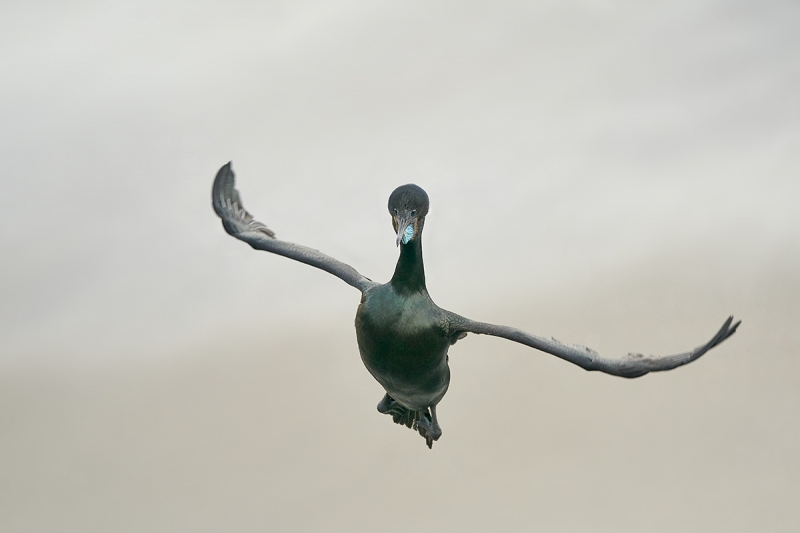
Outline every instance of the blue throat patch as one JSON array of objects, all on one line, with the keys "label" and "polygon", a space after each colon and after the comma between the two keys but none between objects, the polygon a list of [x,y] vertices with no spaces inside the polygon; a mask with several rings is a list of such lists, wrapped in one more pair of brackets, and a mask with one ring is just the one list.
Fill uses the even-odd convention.
[{"label": "blue throat patch", "polygon": [[402,242],[403,244],[407,244],[412,238],[414,235],[414,229],[413,224],[408,226],[407,226],[403,233]]}]

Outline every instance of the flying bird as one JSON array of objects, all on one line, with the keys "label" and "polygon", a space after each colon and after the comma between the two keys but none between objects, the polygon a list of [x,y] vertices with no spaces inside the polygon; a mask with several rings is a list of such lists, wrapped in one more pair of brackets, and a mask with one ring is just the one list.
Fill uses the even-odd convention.
[{"label": "flying bird", "polygon": [[402,185],[391,193],[388,202],[396,243],[401,252],[391,281],[383,284],[372,281],[348,265],[311,248],[278,239],[275,233],[245,210],[235,186],[234,174],[229,162],[218,171],[212,189],[213,207],[227,233],[257,249],[281,255],[318,268],[336,276],[362,293],[355,319],[357,342],[362,360],[367,369],[387,392],[376,407],[380,413],[390,415],[394,422],[415,430],[424,438],[429,449],[442,435],[435,408],[448,390],[450,378],[448,349],[469,333],[496,336],[520,343],[556,356],[590,371],[596,371],[627,378],[635,378],[649,373],[669,370],[692,362],[734,334],[740,323],[731,316],[708,342],[687,352],[666,356],[650,356],[634,353],[615,359],[605,358],[592,349],[534,335],[512,327],[475,321],[438,307],[432,300],[426,288],[422,251],[422,233],[429,206],[428,196],[422,188],[413,184]]}]

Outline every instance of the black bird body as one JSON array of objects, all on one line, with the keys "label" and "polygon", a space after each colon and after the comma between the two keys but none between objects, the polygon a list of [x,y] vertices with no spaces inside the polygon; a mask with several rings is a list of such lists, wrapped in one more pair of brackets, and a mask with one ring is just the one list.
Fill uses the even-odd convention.
[{"label": "black bird body", "polygon": [[647,356],[637,353],[629,353],[621,358],[609,359],[588,348],[530,334],[516,328],[474,321],[438,307],[430,298],[425,283],[421,236],[429,206],[427,194],[419,187],[411,184],[398,187],[390,196],[388,206],[400,254],[391,282],[379,284],[363,276],[350,266],[308,247],[277,239],[274,233],[245,210],[234,184],[234,176],[229,163],[218,171],[212,191],[212,204],[228,233],[258,249],[281,255],[321,269],[338,277],[361,292],[362,298],[355,317],[355,327],[360,355],[367,369],[387,392],[377,407],[380,413],[391,415],[395,422],[417,430],[429,446],[443,434],[437,420],[436,407],[446,393],[450,380],[448,348],[469,333],[490,335],[514,341],[554,355],[590,371],[598,371],[621,377],[634,378],[653,372],[669,370],[694,361],[732,335],[740,324],[729,317],[717,333],[708,342],[689,351],[667,356]]},{"label": "black bird body", "polygon": [[355,322],[358,345],[362,360],[369,371],[393,399],[409,410],[420,411],[439,403],[449,386],[450,372],[447,353],[451,343],[441,327],[441,310],[435,305],[426,291],[407,293],[398,292],[390,282],[367,291],[357,311]]}]

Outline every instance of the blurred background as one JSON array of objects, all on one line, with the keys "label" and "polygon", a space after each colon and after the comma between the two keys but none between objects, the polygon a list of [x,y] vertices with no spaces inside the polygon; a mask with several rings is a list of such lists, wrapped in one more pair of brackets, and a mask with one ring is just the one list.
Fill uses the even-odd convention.
[{"label": "blurred background", "polygon": [[[0,152],[3,164],[0,203],[0,529],[4,532],[402,531],[783,532],[800,528],[800,357],[800,4],[793,1],[570,1],[514,2],[229,1],[53,2],[5,0],[0,7]],[[323,250],[375,280],[389,280],[398,254],[385,201],[396,186],[413,181],[427,190],[432,204],[424,235],[428,288],[438,305],[472,318],[515,326],[610,354],[678,352],[706,342],[730,313],[744,322],[735,336],[689,367],[630,381],[584,371],[548,355],[499,339],[470,336],[451,349],[452,387],[438,409],[444,435],[430,452],[421,438],[375,411],[383,391],[361,365],[352,328],[359,292],[321,271],[252,249],[225,234],[209,203],[216,169],[232,159],[246,208],[283,238]]]}]

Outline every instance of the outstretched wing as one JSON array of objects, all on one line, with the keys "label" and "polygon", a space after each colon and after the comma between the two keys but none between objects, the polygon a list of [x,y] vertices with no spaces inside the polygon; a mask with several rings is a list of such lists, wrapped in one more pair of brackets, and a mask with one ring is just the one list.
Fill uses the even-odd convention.
[{"label": "outstretched wing", "polygon": [[326,271],[340,278],[347,283],[363,292],[376,284],[348,265],[311,248],[277,239],[274,233],[264,224],[256,220],[244,209],[238,192],[235,188],[235,179],[230,162],[219,170],[214,181],[212,192],[212,202],[215,213],[222,219],[223,226],[230,235],[249,244],[255,249],[262,250],[281,255]]},{"label": "outstretched wing", "polygon": [[448,311],[447,322],[454,339],[467,332],[500,337],[520,343],[554,355],[590,371],[598,371],[621,377],[630,378],[640,377],[650,372],[666,371],[692,362],[734,334],[741,321],[733,323],[733,316],[729,317],[710,341],[687,352],[665,356],[647,356],[637,353],[628,353],[625,357],[618,359],[609,359],[601,356],[595,351],[584,346],[561,343],[555,339],[548,339],[527,333],[516,328],[473,321]]}]

